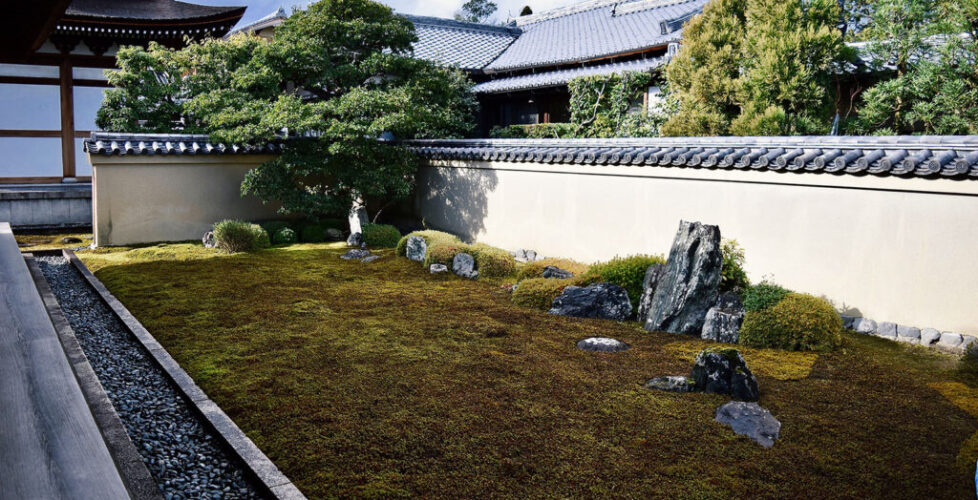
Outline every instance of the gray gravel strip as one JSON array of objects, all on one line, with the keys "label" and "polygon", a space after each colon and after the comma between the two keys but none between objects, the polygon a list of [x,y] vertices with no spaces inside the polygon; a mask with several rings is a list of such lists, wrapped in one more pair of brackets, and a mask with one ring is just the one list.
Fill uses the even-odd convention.
[{"label": "gray gravel strip", "polygon": [[203,425],[162,372],[78,273],[64,257],[37,257],[38,262],[77,338],[133,441],[141,453],[146,464],[166,499],[249,499],[263,497],[246,478],[241,467],[224,450],[208,428]]}]

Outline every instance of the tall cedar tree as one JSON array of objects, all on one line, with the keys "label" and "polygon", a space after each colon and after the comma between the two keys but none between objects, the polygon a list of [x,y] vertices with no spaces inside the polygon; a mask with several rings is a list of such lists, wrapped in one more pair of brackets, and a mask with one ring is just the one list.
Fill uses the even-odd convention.
[{"label": "tall cedar tree", "polygon": [[664,136],[726,135],[783,135],[827,132],[831,123],[832,88],[830,75],[834,63],[844,57],[839,7],[835,0],[714,0],[684,28],[684,39],[679,52],[666,68],[667,82],[680,108],[661,128]]},{"label": "tall cedar tree", "polygon": [[877,70],[894,76],[876,84],[863,94],[859,114],[852,127],[853,132],[873,134],[978,134],[978,0],[876,0],[865,35],[870,41],[868,51]]},{"label": "tall cedar tree", "polygon": [[395,198],[409,195],[418,160],[403,147],[377,140],[389,133],[398,138],[427,137],[456,137],[470,130],[477,104],[471,93],[471,82],[458,71],[444,69],[410,57],[411,45],[416,39],[411,21],[393,14],[390,8],[369,0],[323,0],[295,13],[278,28],[272,42],[241,34],[226,40],[208,40],[175,52],[153,44],[149,49],[123,48],[117,55],[120,70],[109,78],[113,85],[98,116],[98,125],[105,130],[141,132],[205,132],[214,140],[232,143],[265,143],[289,135],[282,155],[248,172],[242,187],[243,194],[254,194],[264,201],[281,203],[281,212],[311,215],[344,214],[354,199]]}]

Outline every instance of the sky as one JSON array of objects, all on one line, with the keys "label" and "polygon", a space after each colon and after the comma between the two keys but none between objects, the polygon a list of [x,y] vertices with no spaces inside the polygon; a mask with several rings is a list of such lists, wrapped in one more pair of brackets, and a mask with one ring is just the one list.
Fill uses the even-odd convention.
[{"label": "sky", "polygon": [[[248,24],[282,7],[288,11],[294,6],[303,6],[309,4],[309,0],[182,0],[188,2],[207,5],[224,5],[247,6],[247,10],[240,24]],[[465,0],[378,0],[392,7],[396,12],[409,14],[451,18]],[[499,9],[496,14],[498,20],[503,21],[510,15],[515,16],[519,13],[523,6],[528,5],[537,13],[578,2],[574,0],[496,0]]]}]

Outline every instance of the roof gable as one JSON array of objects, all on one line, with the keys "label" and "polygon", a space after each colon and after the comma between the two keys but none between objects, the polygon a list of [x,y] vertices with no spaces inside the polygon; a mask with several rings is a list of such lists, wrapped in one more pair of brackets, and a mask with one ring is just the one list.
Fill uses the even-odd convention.
[{"label": "roof gable", "polygon": [[491,25],[420,16],[403,15],[414,24],[418,41],[413,44],[414,55],[419,58],[440,64],[465,70],[480,70],[497,57],[518,38],[521,30],[515,27]]}]

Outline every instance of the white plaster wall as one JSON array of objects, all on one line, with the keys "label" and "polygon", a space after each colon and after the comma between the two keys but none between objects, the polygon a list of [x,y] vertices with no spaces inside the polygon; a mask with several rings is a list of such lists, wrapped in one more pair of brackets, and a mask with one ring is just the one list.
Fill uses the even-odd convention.
[{"label": "white plaster wall", "polygon": [[93,192],[94,235],[96,245],[121,245],[152,242],[198,240],[215,222],[229,218],[255,221],[281,218],[276,213],[277,206],[263,204],[253,196],[241,197],[240,186],[247,171],[271,157],[259,155],[182,156],[105,156],[97,155],[90,158],[94,165]]},{"label": "white plaster wall", "polygon": [[74,141],[75,166],[76,176],[83,177],[87,177],[92,175],[92,166],[88,154],[84,152],[84,141],[87,139],[81,138],[76,138]]},{"label": "white plaster wall", "polygon": [[60,130],[60,88],[56,85],[0,84],[0,129],[45,130]]},{"label": "white plaster wall", "polygon": [[636,253],[667,254],[681,219],[719,225],[723,237],[736,239],[746,251],[746,269],[753,282],[766,277],[795,290],[826,297],[843,312],[874,319],[978,335],[978,180],[884,178],[751,171],[470,162],[442,162],[419,171],[417,209],[429,225],[507,249],[528,248],[549,256],[563,256],[587,262]]},{"label": "white plaster wall", "polygon": [[0,151],[4,152],[0,159],[0,177],[59,177],[63,175],[60,138],[32,138],[0,137]]}]

